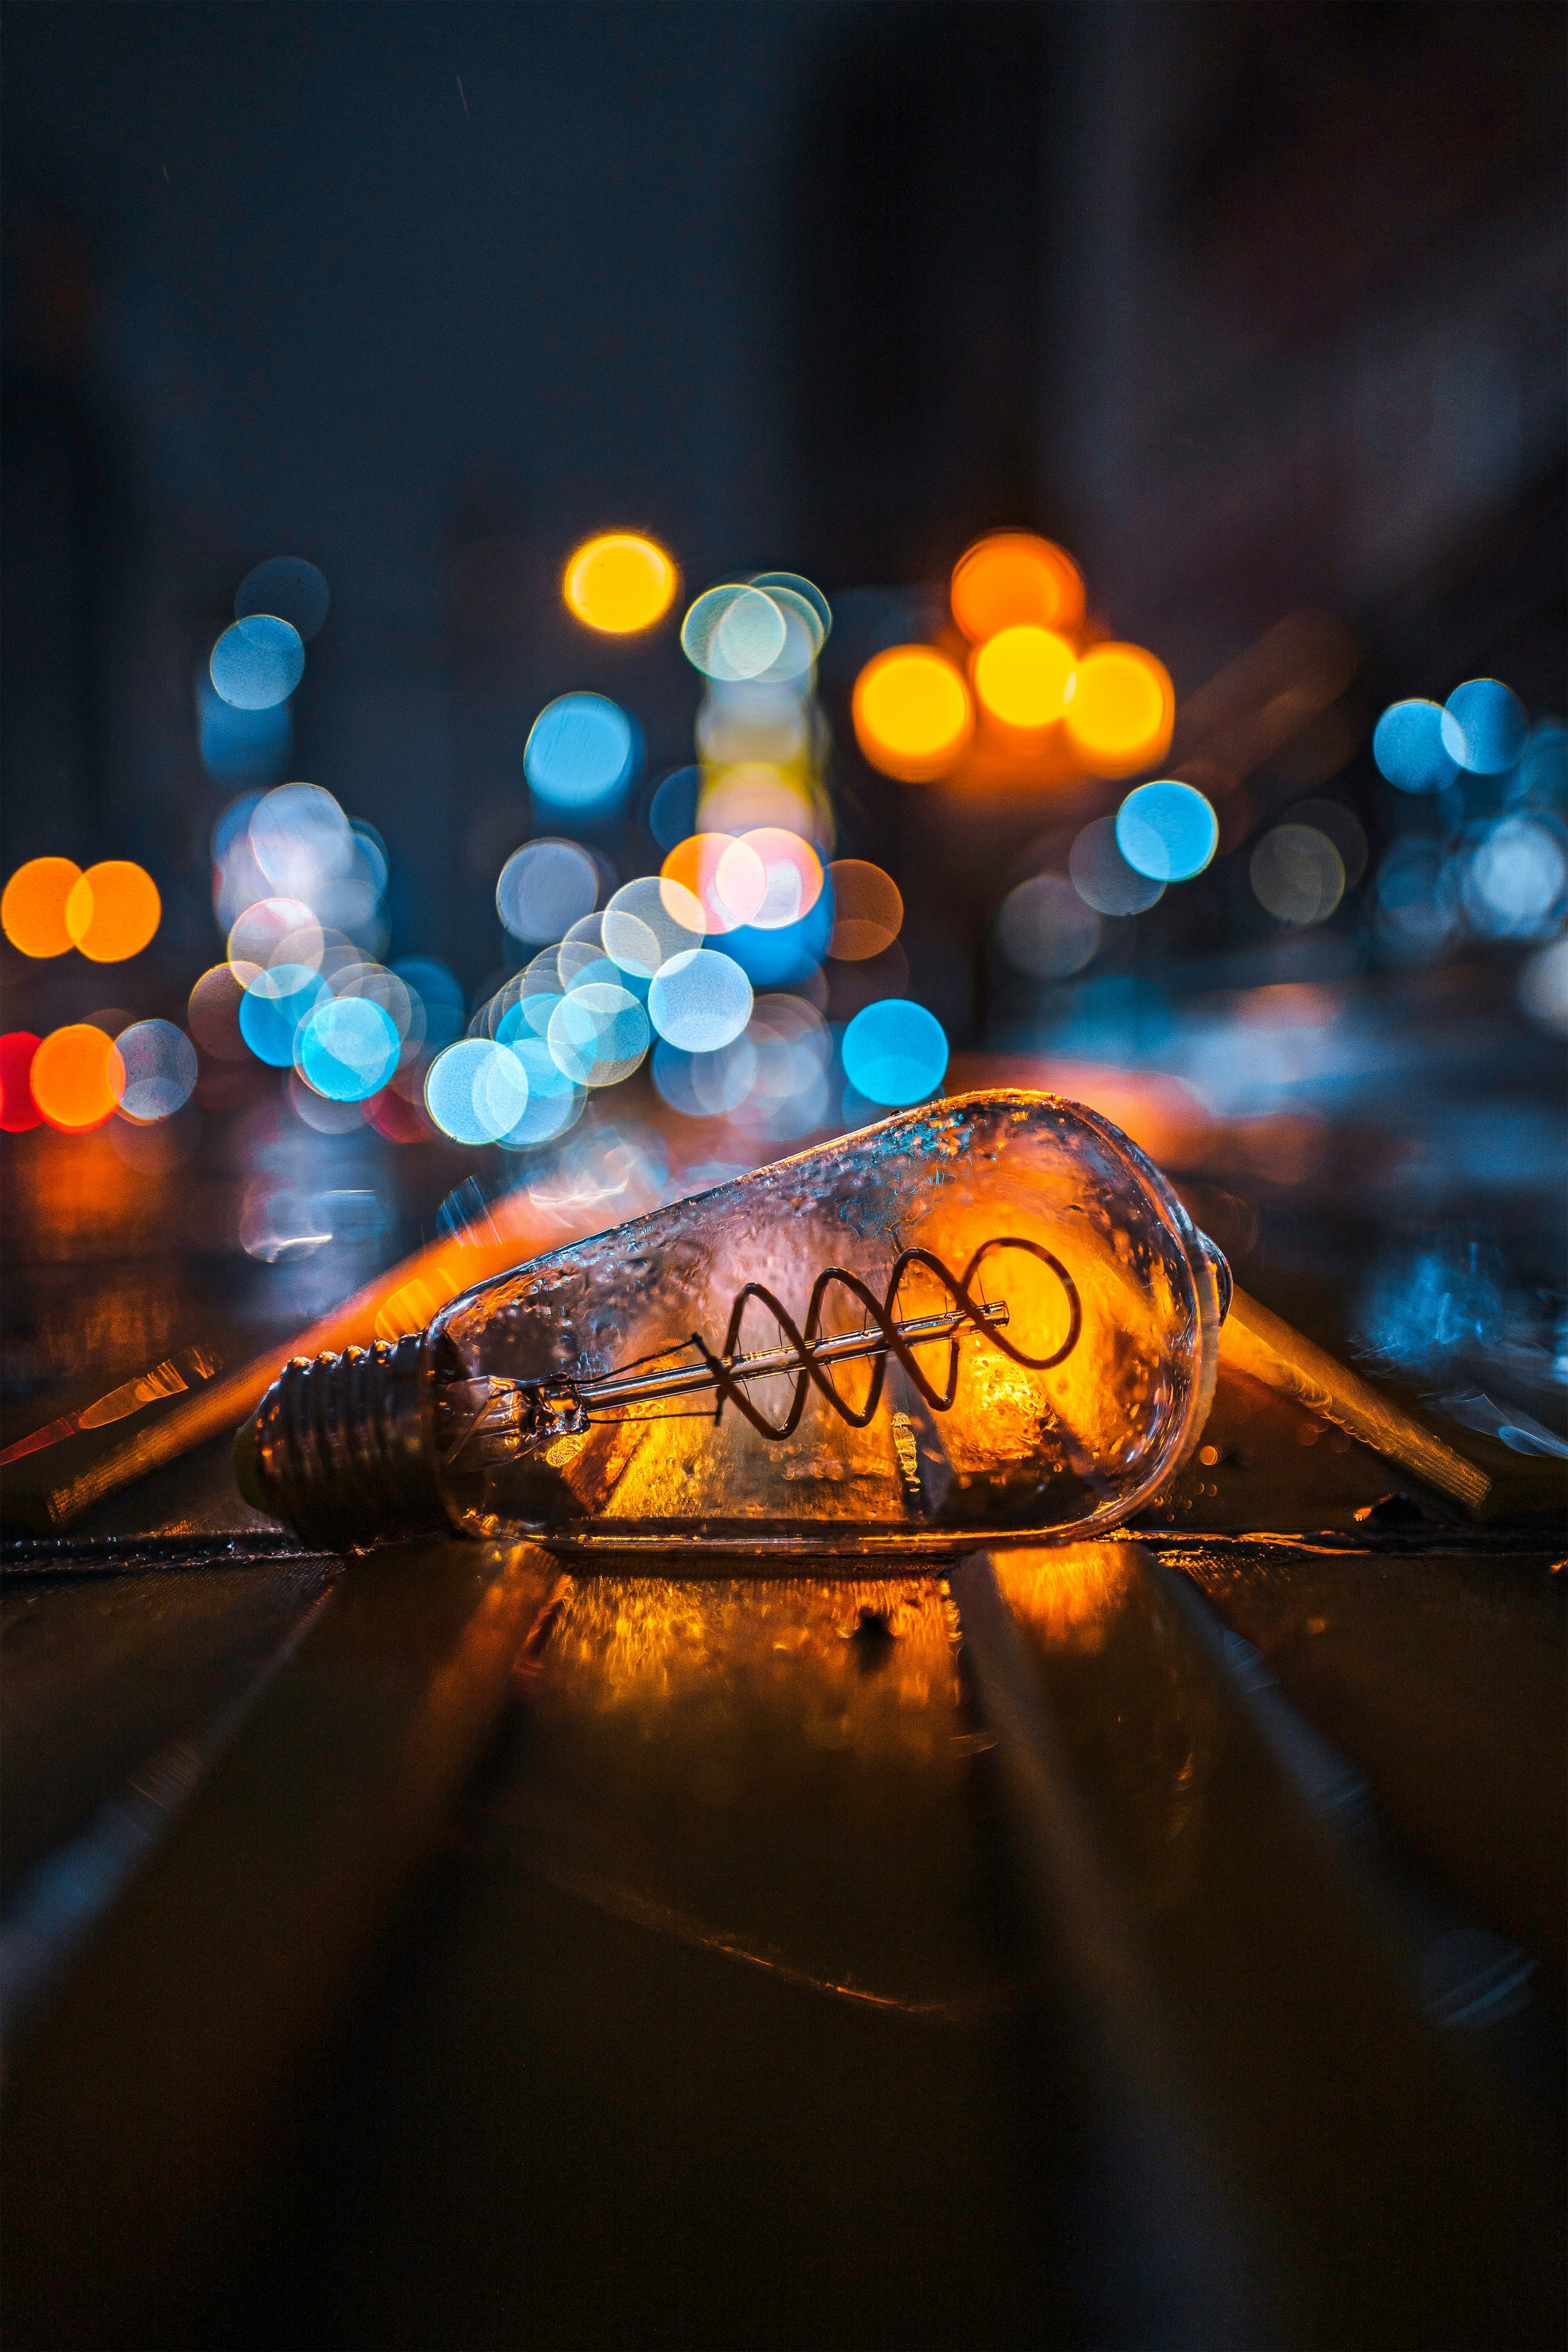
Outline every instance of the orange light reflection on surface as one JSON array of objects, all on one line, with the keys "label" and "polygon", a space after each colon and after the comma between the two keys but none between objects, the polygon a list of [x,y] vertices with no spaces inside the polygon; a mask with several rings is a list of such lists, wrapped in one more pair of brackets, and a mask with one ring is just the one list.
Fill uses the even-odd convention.
[{"label": "orange light reflection on surface", "polygon": [[877,655],[861,669],[854,691],[852,711],[857,738],[867,758],[882,772],[905,781],[931,781],[950,771],[970,740],[974,725],[973,706],[966,681],[945,656],[927,645],[905,645]]},{"label": "orange light reflection on surface", "polygon": [[10,877],[0,898],[0,929],[19,951],[34,959],[51,958],[68,952],[73,943],[66,915],[67,904],[82,874],[74,861],[63,857],[45,856],[27,861]]},{"label": "orange light reflection on surface", "polygon": [[66,900],[65,921],[72,942],[92,961],[117,962],[138,953],[153,940],[161,920],[161,898],[155,885],[145,870],[131,861],[114,860],[95,864],[79,877]]},{"label": "orange light reflection on surface", "polygon": [[679,581],[677,567],[666,551],[652,541],[634,533],[606,533],[587,541],[569,560],[563,575],[563,593],[569,610],[586,625],[605,634],[631,634],[652,626],[670,608]]},{"label": "orange light reflection on surface", "polygon": [[1072,644],[1056,632],[1030,624],[1017,624],[997,633],[977,649],[971,667],[976,696],[987,713],[1013,730],[1038,731],[1058,723],[1064,716],[1079,656]]},{"label": "orange light reflection on surface", "polygon": [[1082,620],[1085,608],[1083,581],[1076,564],[1064,549],[1032,533],[1005,531],[988,535],[970,548],[954,569],[950,601],[955,623],[972,642],[980,642],[1015,625],[1026,624],[1051,630],[1074,630]]},{"label": "orange light reflection on surface", "polygon": [[29,1076],[32,1097],[45,1121],[64,1133],[80,1133],[102,1124],[113,1114],[126,1084],[124,1066],[110,1037],[91,1024],[76,1024],[58,1029],[44,1038],[33,1057]]},{"label": "orange light reflection on surface", "polygon": [[1168,672],[1153,655],[1135,645],[1109,642],[1091,646],[1082,656],[1065,711],[1066,730],[1076,752],[1089,772],[1108,777],[1130,774],[1163,757],[1171,743],[1175,707],[1174,689]]}]

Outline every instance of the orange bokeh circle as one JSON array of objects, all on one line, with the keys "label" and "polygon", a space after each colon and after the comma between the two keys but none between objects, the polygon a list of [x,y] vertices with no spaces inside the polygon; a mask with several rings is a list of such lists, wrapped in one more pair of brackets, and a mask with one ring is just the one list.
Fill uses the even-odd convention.
[{"label": "orange bokeh circle", "polygon": [[153,940],[161,920],[161,898],[153,879],[140,866],[126,860],[109,860],[94,865],[79,877],[66,900],[65,921],[72,941],[91,961],[118,962],[140,952]]},{"label": "orange bokeh circle", "polygon": [[971,642],[981,642],[1004,629],[1023,624],[1071,633],[1082,620],[1085,607],[1083,581],[1076,564],[1064,549],[1035,534],[1014,530],[991,533],[970,548],[953,570],[950,603],[955,622]]},{"label": "orange bokeh circle", "polygon": [[951,661],[931,646],[913,644],[892,647],[874,656],[859,673],[853,694],[852,715],[857,738],[868,760],[886,773],[908,782],[931,781],[952,770],[973,734],[974,712],[968,684]]},{"label": "orange bokeh circle", "polygon": [[41,1117],[61,1132],[79,1133],[102,1124],[114,1113],[127,1082],[123,1064],[112,1039],[92,1024],[75,1024],[58,1029],[45,1037],[33,1056],[29,1076],[30,1092]]},{"label": "orange bokeh circle", "polygon": [[0,929],[19,951],[34,959],[51,958],[67,952],[73,943],[66,915],[68,900],[81,877],[81,869],[70,859],[47,856],[26,862],[10,877],[0,898]]}]

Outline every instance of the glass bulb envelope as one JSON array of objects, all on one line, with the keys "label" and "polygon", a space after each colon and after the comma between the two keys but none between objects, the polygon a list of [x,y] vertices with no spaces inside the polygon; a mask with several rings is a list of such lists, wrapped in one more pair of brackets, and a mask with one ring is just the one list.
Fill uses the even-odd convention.
[{"label": "glass bulb envelope", "polygon": [[[1081,1537],[1124,1521],[1166,1481],[1198,1439],[1212,1396],[1229,1271],[1150,1161],[1106,1119],[1054,1097],[1001,1089],[929,1104],[539,1259],[456,1299],[412,1346],[419,1350],[416,1400],[382,1421],[417,1414],[417,1432],[402,1442],[410,1498],[435,1489],[447,1520],[481,1537],[528,1537],[567,1550],[939,1554],[961,1543]],[[269,1507],[304,1528],[309,1512],[293,1487],[274,1391],[258,1414],[258,1485]],[[319,1424],[314,1458],[329,1468],[342,1402]]]}]

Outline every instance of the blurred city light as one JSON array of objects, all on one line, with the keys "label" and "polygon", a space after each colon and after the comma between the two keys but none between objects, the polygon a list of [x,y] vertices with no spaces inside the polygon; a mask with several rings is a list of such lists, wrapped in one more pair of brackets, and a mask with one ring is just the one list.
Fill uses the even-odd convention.
[{"label": "blurred city light", "polygon": [[286,700],[298,685],[305,668],[304,646],[299,632],[288,622],[274,614],[258,614],[236,622],[222,634],[211,651],[209,668],[213,686],[222,699],[244,710],[262,710]]},{"label": "blurred city light", "polygon": [[42,1115],[32,1095],[28,1074],[41,1039],[33,1032],[15,1031],[0,1035],[0,1130],[21,1133],[39,1124]]},{"label": "blurred city light", "polygon": [[1420,794],[1440,792],[1454,781],[1458,764],[1445,744],[1443,724],[1445,713],[1441,707],[1428,700],[1411,698],[1385,708],[1373,730],[1372,748],[1375,763],[1384,776],[1399,790]]},{"label": "blurred city light", "polygon": [[952,662],[931,646],[904,644],[875,656],[859,673],[854,690],[852,714],[857,739],[868,761],[887,773],[908,782],[932,781],[950,772],[969,742],[975,720],[968,685]]},{"label": "blurred city light", "polygon": [[208,969],[195,984],[189,997],[186,1016],[190,1034],[202,1051],[219,1060],[239,1060],[250,1052],[239,1027],[239,1014],[245,993],[244,981],[232,964],[226,962]]},{"label": "blurred city light", "polygon": [[1110,778],[1128,774],[1162,758],[1170,746],[1176,702],[1170,676],[1155,656],[1138,646],[1106,642],[1089,647],[1079,661],[1065,711],[1065,727],[1073,748],[1089,772]]},{"label": "blurred city light", "polygon": [[203,762],[214,782],[226,789],[250,784],[269,784],[282,779],[293,740],[293,723],[287,700],[258,710],[240,709],[224,699],[216,690],[205,666],[197,673],[196,688],[199,746]]},{"label": "blurred city light", "polygon": [[1076,564],[1063,549],[1029,532],[1002,531],[988,535],[969,549],[955,568],[951,585],[951,605],[956,625],[973,642],[979,643],[1016,625],[1028,625],[1047,631],[1073,631],[1082,620],[1085,607],[1083,583]]},{"label": "blurred city light", "polygon": [[1448,698],[1439,724],[1443,746],[1458,765],[1472,772],[1487,775],[1500,774],[1511,768],[1524,746],[1530,722],[1522,705],[1510,688],[1495,678],[1479,678],[1461,684]]},{"label": "blurred city light", "polygon": [[1341,902],[1346,886],[1345,868],[1338,848],[1321,830],[1300,824],[1286,824],[1270,829],[1255,846],[1248,865],[1254,893],[1268,911],[1291,925],[1305,927],[1325,920]]},{"label": "blurred city light", "polygon": [[1149,878],[1167,883],[1189,879],[1207,866],[1218,844],[1218,826],[1213,807],[1202,793],[1184,782],[1166,779],[1138,787],[1124,799],[1115,819],[1116,844],[1128,863]]},{"label": "blurred city light", "polygon": [[397,1066],[402,1041],[388,1010],[367,995],[328,996],[317,1003],[300,1025],[294,1046],[294,1066],[316,1093],[337,1102],[362,1102],[382,1090]]},{"label": "blurred city light", "polygon": [[595,980],[571,989],[552,1011],[545,1037],[551,1056],[562,1073],[577,1086],[600,1088],[618,1084],[637,1067],[652,1043],[648,1014],[636,994],[613,982]]},{"label": "blurred city light", "polygon": [[766,898],[769,878],[762,860],[747,844],[720,831],[691,835],[667,856],[660,869],[660,879],[672,887],[663,902],[671,919],[689,927],[689,907],[695,903],[707,932],[723,934],[749,921]]},{"label": "blurred city light", "polygon": [[836,860],[828,869],[834,919],[826,952],[840,961],[859,961],[881,953],[896,940],[903,921],[903,900],[895,882],[879,866],[862,859]]},{"label": "blurred city light", "polygon": [[562,591],[569,610],[587,626],[605,634],[628,635],[651,627],[669,609],[679,581],[674,562],[656,541],[636,533],[616,532],[595,536],[577,549],[566,563]]},{"label": "blurred city light", "polygon": [[1118,845],[1114,818],[1101,817],[1083,827],[1073,842],[1068,862],[1072,885],[1085,903],[1102,916],[1125,917],[1147,910],[1163,895],[1164,882],[1143,874],[1129,863]]},{"label": "blurred city light", "polygon": [[139,1122],[155,1122],[171,1117],[190,1098],[198,1078],[198,1056],[191,1040],[176,1025],[163,1020],[146,1020],[129,1026],[114,1040],[123,1076],[118,1106],[124,1116]]},{"label": "blurred city light", "polygon": [[741,583],[711,589],[698,598],[687,614],[681,631],[681,646],[694,667],[709,677],[723,682],[761,679],[785,653],[789,635],[788,621],[780,604],[765,592]]},{"label": "blurred city light", "polygon": [[82,871],[73,861],[62,857],[46,856],[28,861],[15,871],[0,895],[0,929],[19,952],[35,959],[49,959],[68,952],[74,943],[66,918],[67,904]]},{"label": "blurred city light", "polygon": [[709,1053],[727,1045],[744,1029],[752,1009],[752,988],[744,971],[731,957],[707,949],[689,949],[669,959],[655,976],[649,991],[648,1015],[662,1039],[688,1053]]},{"label": "blurred city light", "polygon": [[296,961],[282,961],[256,972],[247,985],[237,1015],[241,1034],[253,1055],[270,1066],[284,1069],[293,1065],[296,1033],[321,998],[324,985],[316,969]]},{"label": "blurred city light", "polygon": [[1077,650],[1059,634],[1025,622],[1004,629],[980,646],[973,658],[972,672],[975,694],[984,710],[1005,725],[1023,730],[1040,730],[1063,719],[1078,663]]},{"label": "blurred city light", "polygon": [[1555,1034],[1568,1037],[1568,940],[1558,940],[1531,956],[1521,969],[1518,988],[1520,1004],[1530,1017]]},{"label": "blurred city light", "polygon": [[163,916],[160,895],[149,874],[132,861],[112,860],[97,863],[78,877],[66,900],[65,921],[73,944],[90,961],[102,963],[123,961],[141,952],[153,939]]},{"label": "blurred city light", "polygon": [[588,853],[568,840],[541,839],[529,843],[508,858],[496,885],[496,904],[504,928],[514,936],[531,942],[559,940],[575,920],[593,911],[598,896],[598,874]]},{"label": "blurred city light", "polygon": [[550,703],[534,722],[524,749],[524,772],[537,800],[562,808],[587,812],[608,808],[619,801],[632,778],[638,756],[637,731],[627,715],[612,700],[591,692],[568,693]]},{"label": "blurred city light", "polygon": [[238,621],[257,616],[276,616],[290,625],[303,642],[309,642],[318,632],[327,617],[331,601],[328,583],[319,568],[302,558],[277,557],[259,562],[242,579],[233,605]]},{"label": "blurred city light", "polygon": [[1461,887],[1464,908],[1476,929],[1491,936],[1536,937],[1560,921],[1568,887],[1568,836],[1545,821],[1523,815],[1510,815],[1486,829],[1472,849],[1464,868]]},{"label": "blurred city light", "polygon": [[114,1114],[125,1087],[126,1075],[112,1038],[92,1024],[72,1024],[51,1032],[39,1044],[32,1058],[28,1079],[33,1099],[44,1121],[66,1133],[80,1133],[101,1124]]},{"label": "blurred city light", "polygon": [[816,906],[824,887],[824,867],[809,842],[787,828],[764,826],[748,831],[743,837],[744,846],[761,861],[765,877],[764,895],[745,919],[763,930],[780,930],[800,920]]},{"label": "blurred city light", "polygon": [[871,1103],[893,1108],[923,1100],[940,1083],[950,1057],[946,1034],[934,1014],[905,999],[887,999],[864,1008],[846,1028],[841,1049],[844,1068],[852,1085]]},{"label": "blurred city light", "polygon": [[485,1039],[469,1039],[454,1044],[435,1059],[426,1077],[425,1102],[437,1126],[455,1141],[473,1145],[493,1143],[516,1126],[527,1109],[529,1079],[521,1059],[507,1047]]},{"label": "blurred city light", "polygon": [[1081,969],[1093,958],[1100,941],[1100,924],[1095,912],[1073,884],[1057,875],[1046,874],[1030,878],[1016,887],[1005,900],[997,917],[997,941],[1007,962],[1018,971],[1037,979],[1062,978]]}]

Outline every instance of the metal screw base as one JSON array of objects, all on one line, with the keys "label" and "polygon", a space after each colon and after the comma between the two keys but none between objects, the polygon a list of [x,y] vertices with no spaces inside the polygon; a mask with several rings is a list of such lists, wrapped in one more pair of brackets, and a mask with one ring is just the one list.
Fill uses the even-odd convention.
[{"label": "metal screw base", "polygon": [[446,1526],[448,1520],[435,1474],[431,1432],[431,1398],[423,1334],[290,1361],[268,1392],[236,1448],[241,1488],[256,1507],[292,1527],[304,1541],[331,1550],[363,1549],[378,1541]]}]

